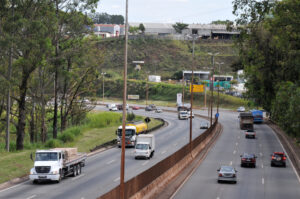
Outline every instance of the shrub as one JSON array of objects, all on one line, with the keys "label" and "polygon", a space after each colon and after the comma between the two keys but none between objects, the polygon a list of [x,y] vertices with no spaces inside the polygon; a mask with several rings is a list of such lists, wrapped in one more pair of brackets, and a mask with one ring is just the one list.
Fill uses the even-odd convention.
[{"label": "shrub", "polygon": [[47,141],[45,145],[46,147],[51,148],[56,148],[61,146],[62,145],[62,141],[57,139],[51,139]]},{"label": "shrub", "polygon": [[70,132],[66,131],[67,132],[64,132],[58,136],[58,139],[64,142],[64,143],[69,142],[71,142],[75,140],[75,136]]}]

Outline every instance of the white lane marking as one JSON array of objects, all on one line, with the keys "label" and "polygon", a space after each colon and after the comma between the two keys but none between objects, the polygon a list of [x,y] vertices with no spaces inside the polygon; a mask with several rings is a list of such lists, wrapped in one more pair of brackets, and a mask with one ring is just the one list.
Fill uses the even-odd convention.
[{"label": "white lane marking", "polygon": [[83,197],[81,197],[81,199],[86,199]]},{"label": "white lane marking", "polygon": [[236,150],[235,151],[234,149],[233,154],[236,154]]},{"label": "white lane marking", "polygon": [[116,182],[120,180],[120,177],[119,177],[114,180],[112,181]]},{"label": "white lane marking", "polygon": [[261,158],[263,155],[261,152],[260,154]]},{"label": "white lane marking", "polygon": [[229,165],[231,166],[233,162],[231,160]]},{"label": "white lane marking", "polygon": [[187,137],[184,137],[184,139],[187,139]]},{"label": "white lane marking", "polygon": [[106,163],[108,165],[116,161],[117,160],[112,160]]},{"label": "white lane marking", "polygon": [[294,164],[293,166],[293,162],[290,160],[289,156],[286,151],[282,144],[277,135],[273,130],[274,129],[271,129],[273,133],[277,139],[277,140],[280,144],[286,155],[294,171],[294,172],[296,175],[298,179],[298,180],[300,184],[300,178],[296,170]]},{"label": "white lane marking", "polygon": [[263,164],[261,166],[263,169]]},{"label": "white lane marking", "polygon": [[238,146],[238,143],[236,141],[236,146]]},{"label": "white lane marking", "polygon": [[85,174],[82,174],[74,178],[72,178],[72,182],[73,181],[85,176]]},{"label": "white lane marking", "polygon": [[264,184],[264,178],[262,178],[262,184]]},{"label": "white lane marking", "polygon": [[146,161],[141,165],[145,166],[149,161]]},{"label": "white lane marking", "polygon": [[6,189],[1,190],[0,193],[11,189],[16,188],[22,185],[23,184],[27,183],[29,180],[26,180],[26,181],[17,185],[10,187]]},{"label": "white lane marking", "polygon": [[162,154],[166,153],[166,151],[165,149],[163,152],[160,153]]},{"label": "white lane marking", "polygon": [[175,146],[179,143],[175,142],[177,143],[173,144]]},{"label": "white lane marking", "polygon": [[32,195],[32,196],[25,198],[28,199],[32,199],[36,197],[36,195]]},{"label": "white lane marking", "polygon": [[220,199],[220,197],[215,198],[218,199]]}]

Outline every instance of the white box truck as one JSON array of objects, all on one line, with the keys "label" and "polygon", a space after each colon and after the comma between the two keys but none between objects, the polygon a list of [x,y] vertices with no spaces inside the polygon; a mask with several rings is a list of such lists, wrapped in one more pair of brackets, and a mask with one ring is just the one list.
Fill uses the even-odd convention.
[{"label": "white box truck", "polygon": [[[81,168],[85,166],[85,161],[87,156],[86,153],[78,153],[76,148],[53,148],[55,149],[43,150],[37,150],[35,154],[34,167],[30,171],[29,179],[35,183],[46,180],[55,181],[59,183],[62,178],[68,175],[76,176],[81,174]],[[31,158],[33,161],[32,153]]]},{"label": "white box truck", "polygon": [[140,134],[142,135],[138,135],[137,138],[135,149],[135,159],[142,158],[147,159],[151,159],[149,158],[153,157],[155,150],[155,139],[154,135],[150,134]]}]

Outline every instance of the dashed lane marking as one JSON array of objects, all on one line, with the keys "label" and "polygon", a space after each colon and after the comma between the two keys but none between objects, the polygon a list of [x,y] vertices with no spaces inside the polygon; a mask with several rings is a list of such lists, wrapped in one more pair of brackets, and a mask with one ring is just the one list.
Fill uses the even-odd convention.
[{"label": "dashed lane marking", "polygon": [[165,150],[160,153],[162,154],[166,153],[166,150]]},{"label": "dashed lane marking", "polygon": [[145,166],[149,161],[146,161],[141,165]]},{"label": "dashed lane marking", "polygon": [[233,162],[231,160],[229,165],[232,165]]},{"label": "dashed lane marking", "polygon": [[233,154],[236,154],[236,150],[235,151],[234,149]]},{"label": "dashed lane marking", "polygon": [[264,184],[264,178],[262,178],[262,184]]},{"label": "dashed lane marking", "polygon": [[36,195],[32,195],[32,196],[25,198],[28,199],[32,199],[36,197]]},{"label": "dashed lane marking", "polygon": [[110,164],[116,161],[117,160],[112,160],[108,162],[105,164]]},{"label": "dashed lane marking", "polygon": [[114,180],[112,181],[116,182],[120,180],[120,177],[119,177]]}]

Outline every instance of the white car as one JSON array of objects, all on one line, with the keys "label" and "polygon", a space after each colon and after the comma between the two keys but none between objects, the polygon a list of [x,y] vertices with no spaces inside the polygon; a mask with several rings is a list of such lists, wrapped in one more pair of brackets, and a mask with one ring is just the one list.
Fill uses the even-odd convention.
[{"label": "white car", "polygon": [[[190,118],[191,111],[188,111],[187,113]],[[194,118],[194,113],[192,111],[192,118]]]},{"label": "white car", "polygon": [[178,116],[178,118],[179,120],[184,119],[188,119],[189,117],[188,112],[186,111],[179,111]]},{"label": "white car", "polygon": [[163,112],[162,109],[158,108],[154,111],[157,113],[162,113]]},{"label": "white car", "polygon": [[245,107],[242,106],[238,108],[237,111],[238,112],[245,112]]},{"label": "white car", "polygon": [[230,182],[237,183],[237,171],[231,166],[221,166],[220,169],[216,170],[218,171],[218,183],[226,181],[226,182]]}]

